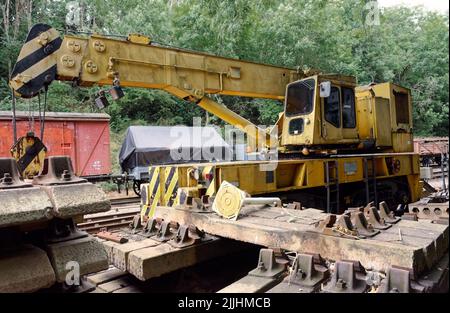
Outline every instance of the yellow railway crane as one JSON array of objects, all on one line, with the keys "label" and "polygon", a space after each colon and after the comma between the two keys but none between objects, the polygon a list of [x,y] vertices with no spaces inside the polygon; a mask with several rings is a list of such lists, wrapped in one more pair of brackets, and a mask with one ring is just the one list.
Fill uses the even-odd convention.
[{"label": "yellow railway crane", "polygon": [[[409,90],[390,82],[357,87],[355,77],[331,74],[306,73],[293,69],[222,57],[189,50],[168,47],[151,42],[150,38],[140,35],[132,35],[121,39],[95,34],[86,36],[66,35],[62,39],[56,30],[47,25],[37,24],[31,30],[12,73],[10,84],[17,96],[27,98],[34,97],[54,80],[69,81],[78,86],[113,86],[108,92],[115,100],[124,95],[121,87],[135,87],[159,89],[195,104],[245,132],[257,147],[264,147],[270,152],[278,151],[278,158],[273,159],[273,153],[268,153],[269,159],[237,162],[223,162],[157,166],[149,166],[150,182],[142,186],[142,219],[151,216],[156,205],[170,205],[192,203],[192,199],[213,197],[223,180],[230,182],[252,195],[276,194],[284,199],[299,200],[305,205],[315,206],[334,213],[342,211],[346,207],[374,201],[393,200],[399,204],[420,199],[421,187],[419,183],[419,157],[413,153],[411,95]],[[210,95],[226,95],[272,99],[284,101],[284,110],[274,127],[262,130],[246,119],[213,100]],[[99,108],[107,105],[106,94],[104,90],[95,101]]]}]

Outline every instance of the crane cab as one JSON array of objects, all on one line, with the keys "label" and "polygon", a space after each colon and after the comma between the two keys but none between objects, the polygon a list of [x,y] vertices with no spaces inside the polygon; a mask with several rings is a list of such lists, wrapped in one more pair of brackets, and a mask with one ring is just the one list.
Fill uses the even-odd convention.
[{"label": "crane cab", "polygon": [[412,151],[412,119],[411,96],[409,90],[391,83],[374,84],[357,88],[355,77],[339,75],[315,75],[288,84],[286,91],[284,113],[281,132],[281,146],[288,150],[298,151],[303,148],[312,149],[359,149],[404,152]]},{"label": "crane cab", "polygon": [[305,147],[316,146],[333,146],[358,145],[360,141],[358,135],[356,112],[355,89],[356,83],[355,78],[347,76],[337,75],[316,75],[289,84],[286,90],[284,114],[285,118],[282,131],[281,145],[286,147],[301,146]]}]

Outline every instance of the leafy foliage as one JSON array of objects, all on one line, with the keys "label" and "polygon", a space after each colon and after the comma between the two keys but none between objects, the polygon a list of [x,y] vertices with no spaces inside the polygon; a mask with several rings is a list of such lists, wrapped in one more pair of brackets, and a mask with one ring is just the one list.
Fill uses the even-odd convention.
[{"label": "leafy foliage", "polygon": [[[218,54],[224,56],[292,67],[313,68],[356,76],[360,85],[372,82],[392,81],[413,90],[415,133],[421,135],[447,135],[449,126],[448,15],[429,12],[420,7],[411,8],[397,7],[381,9],[379,25],[367,25],[366,20],[368,12],[365,0],[265,0],[257,1],[235,0],[119,0],[95,1],[78,0],[91,16],[91,21],[82,30],[122,35],[130,33],[143,33],[150,36],[156,42]],[[2,0],[0,7],[3,14],[0,29],[0,109],[10,109],[10,92],[7,85],[8,76],[30,25],[38,22],[47,23],[61,30],[65,28],[68,0]],[[160,91],[137,89],[125,89],[126,96],[108,107],[107,111],[112,117],[112,130],[119,132],[132,123],[168,125],[181,124],[192,124],[192,116],[202,116],[211,123],[223,123],[199,109]],[[54,82],[51,86],[49,96],[49,109],[57,111],[92,111],[91,96],[95,90],[75,89],[66,84]],[[281,104],[273,101],[224,97],[219,100],[252,121],[259,124],[269,124],[275,122],[282,108]],[[27,109],[29,105],[37,107],[37,100],[19,101],[18,109]],[[9,14],[5,13],[8,4]]]}]

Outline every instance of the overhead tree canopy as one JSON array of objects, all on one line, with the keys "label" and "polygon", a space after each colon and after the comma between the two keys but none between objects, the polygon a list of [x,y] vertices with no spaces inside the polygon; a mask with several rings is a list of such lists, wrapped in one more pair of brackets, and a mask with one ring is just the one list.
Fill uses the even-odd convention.
[{"label": "overhead tree canopy", "polygon": [[[130,33],[142,33],[150,36],[154,41],[231,57],[285,66],[320,69],[326,72],[335,72],[357,76],[359,85],[374,82],[391,81],[410,88],[413,92],[415,133],[419,135],[446,135],[448,131],[449,96],[448,92],[449,40],[448,11],[445,15],[427,11],[419,7],[412,8],[396,7],[379,9],[379,23],[367,23],[367,16],[372,13],[365,0],[265,0],[258,1],[236,0],[108,0],[104,1],[70,0],[2,0],[0,7],[1,16],[0,31],[0,109],[10,109],[10,92],[7,85],[8,75],[30,26],[38,22],[47,23],[63,31],[67,25],[67,15],[73,4],[81,8],[81,18],[72,29],[122,35]],[[160,91],[136,89],[127,89],[125,97],[111,105],[107,110],[112,116],[112,130],[122,130],[131,123],[160,125],[191,124],[193,116],[205,116],[205,112]],[[50,87],[49,109],[57,111],[93,111],[91,96],[96,90],[91,89],[74,89],[67,84],[55,82]],[[231,108],[258,124],[269,124],[274,122],[283,105],[271,101],[224,97],[220,99]],[[36,105],[36,100],[20,101],[19,107],[24,108],[31,104]],[[218,119],[210,117],[209,122],[220,124]]]}]

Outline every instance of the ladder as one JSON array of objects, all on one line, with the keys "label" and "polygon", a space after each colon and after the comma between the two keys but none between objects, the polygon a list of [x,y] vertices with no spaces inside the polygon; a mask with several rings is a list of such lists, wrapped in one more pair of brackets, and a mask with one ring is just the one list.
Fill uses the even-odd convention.
[{"label": "ladder", "polygon": [[327,213],[339,214],[340,205],[339,184],[339,180],[338,161],[336,160],[325,161],[325,174],[326,184],[327,200],[326,207]]},{"label": "ladder", "polygon": [[[378,207],[377,186],[376,173],[375,159],[372,155],[371,157],[366,157],[363,159],[364,165],[363,163],[364,169],[364,178],[366,197],[366,204],[371,203],[369,202],[374,201],[375,205],[375,207]],[[369,160],[370,158],[371,167],[369,171],[369,168]]]}]

